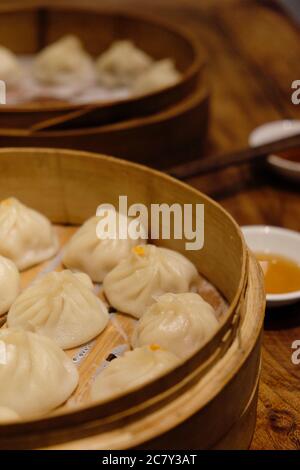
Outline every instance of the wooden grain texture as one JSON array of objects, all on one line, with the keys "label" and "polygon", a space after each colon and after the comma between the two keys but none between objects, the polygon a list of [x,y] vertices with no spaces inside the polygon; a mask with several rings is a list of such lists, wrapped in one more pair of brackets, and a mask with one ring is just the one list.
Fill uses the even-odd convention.
[{"label": "wooden grain texture", "polygon": [[209,158],[196,159],[194,162],[190,162],[188,167],[186,164],[176,166],[168,171],[172,176],[182,180],[186,180],[195,176],[205,175],[231,167],[242,165],[246,163],[263,163],[267,157],[271,155],[276,155],[282,152],[290,150],[294,152],[300,145],[300,134],[298,134],[277,140],[276,141],[253,147],[249,147],[233,152],[212,156]]},{"label": "wooden grain texture", "polygon": [[[143,0],[143,9],[175,22],[193,32],[210,57],[210,76],[212,84],[212,107],[209,145],[206,150],[207,155],[236,150],[246,145],[249,134],[253,128],[265,122],[285,118],[300,118],[300,106],[294,106],[291,102],[291,82],[300,78],[300,45],[298,28],[281,11],[273,0]],[[300,365],[294,365],[291,360],[291,343],[300,338],[299,304],[292,307],[268,312],[264,337],[262,376],[259,395],[257,425],[252,444],[252,449],[300,449]],[[236,219],[240,224],[273,224],[300,231],[300,203],[299,186],[276,176],[264,165],[257,165],[251,168],[246,165],[238,169],[232,168],[210,176],[189,179],[191,184],[216,198]],[[128,7],[139,9],[142,0],[125,0]],[[125,3],[121,0],[101,0],[102,4],[117,6]]]},{"label": "wooden grain texture", "polygon": [[[291,104],[291,82],[300,78],[300,49],[299,32],[293,24],[272,1],[235,0],[145,0],[142,4],[158,14],[183,25],[193,32],[209,54],[212,86],[212,107],[209,145],[206,154],[212,154],[235,150],[245,146],[250,132],[254,127],[268,121],[285,118],[300,118],[300,108]],[[291,362],[291,343],[300,338],[300,304],[293,307],[267,312],[263,349],[263,363],[259,394],[257,423],[252,445],[252,449],[300,449],[300,367]],[[238,169],[232,168],[213,175],[189,179],[191,184],[216,198],[236,219],[240,224],[273,224],[300,231],[300,203],[299,186],[279,178],[264,165],[257,165],[251,168],[246,165]],[[126,0],[132,6],[139,4],[137,0]],[[119,0],[110,0],[111,4],[121,4]]]},{"label": "wooden grain texture", "polygon": [[[249,133],[254,127],[267,121],[285,118],[300,118],[300,108],[291,104],[291,81],[300,78],[300,49],[299,32],[289,19],[276,7],[275,2],[254,0],[142,0],[126,0],[127,6],[138,11],[142,3],[144,11],[149,11],[192,31],[210,56],[210,74],[212,85],[212,114],[209,143],[206,154],[213,154],[238,149],[246,145]],[[259,396],[257,425],[252,445],[252,449],[300,449],[300,398],[299,389],[300,367],[291,363],[291,344],[296,339],[300,339],[300,305],[289,308],[285,307],[277,312],[267,312],[266,326],[263,344],[263,362]],[[247,166],[237,169],[230,169],[211,176],[190,179],[191,184],[216,198],[242,224],[268,223],[300,231],[300,202],[299,189],[296,185],[278,178],[265,166],[258,165],[251,169]],[[117,6],[124,5],[123,0],[101,0],[103,5]],[[87,0],[91,3],[96,3],[100,0]]]}]

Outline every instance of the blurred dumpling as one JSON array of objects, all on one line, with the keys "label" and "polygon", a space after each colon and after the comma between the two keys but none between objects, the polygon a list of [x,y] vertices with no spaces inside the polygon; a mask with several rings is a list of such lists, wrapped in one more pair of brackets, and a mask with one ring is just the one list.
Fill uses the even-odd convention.
[{"label": "blurred dumpling", "polygon": [[0,406],[14,411],[23,419],[34,417],[48,413],[66,401],[78,385],[78,372],[71,359],[51,340],[43,336],[17,329],[0,329]]},{"label": "blurred dumpling", "polygon": [[137,387],[145,384],[157,378],[176,366],[179,362],[178,358],[173,354],[160,348],[156,345],[152,345],[141,348],[138,348],[132,351],[127,351],[124,355],[113,360],[109,364],[97,377],[91,389],[91,397],[93,401],[100,401],[112,398],[116,395],[128,392]]},{"label": "blurred dumpling", "polygon": [[149,68],[153,61],[151,57],[143,51],[138,48],[129,40],[120,40],[114,42],[105,52],[101,54],[96,63],[96,68],[98,81],[103,85],[111,88],[121,86],[126,86],[131,85],[134,80],[143,72]]},{"label": "blurred dumpling", "polygon": [[17,58],[10,50],[5,47],[0,46],[0,80],[3,80],[8,88],[13,87],[18,84],[22,76],[22,70]]},{"label": "blurred dumpling", "polygon": [[179,72],[176,69],[172,60],[170,59],[165,59],[155,63],[148,69],[143,72],[136,80],[133,85],[133,92],[136,94],[144,94],[154,92],[159,90],[173,85],[179,81],[181,76]]},{"label": "blurred dumpling", "polygon": [[154,343],[154,342],[164,349],[170,351],[182,359],[188,357],[202,346],[206,341],[217,330],[218,324],[213,307],[203,300],[201,296],[195,293],[184,293],[176,294],[168,293],[159,297],[155,303],[148,308],[138,322],[132,338],[133,347],[138,347]]},{"label": "blurred dumpling", "polygon": [[48,259],[57,253],[59,246],[57,237],[50,222],[45,216],[34,210],[24,205],[15,198],[10,198],[0,202],[0,254],[14,261],[19,270],[23,270]]},{"label": "blurred dumpling", "polygon": [[181,293],[192,291],[196,291],[199,277],[196,268],[186,257],[179,253],[169,249],[157,247],[153,245],[135,246],[128,257],[122,261],[105,277],[103,285],[105,294],[110,304],[121,312],[130,314],[138,318],[142,316],[146,308],[155,302],[156,297],[168,292]]},{"label": "blurred dumpling", "polygon": [[39,279],[31,286],[24,290],[11,307],[7,317],[7,323],[9,327],[18,327],[44,335],[52,339],[63,349],[69,349],[87,342],[101,333],[108,323],[108,311],[105,305],[93,292],[93,285],[89,277],[83,273],[73,273],[67,269],[61,272],[52,272]]},{"label": "blurred dumpling", "polygon": [[90,78],[93,71],[93,63],[91,58],[87,52],[85,51],[81,42],[76,36],[68,35],[63,37],[54,43],[46,47],[36,57],[33,68],[33,72],[36,79],[45,84],[52,85],[63,85],[70,82],[79,81],[77,82],[85,81]]},{"label": "blurred dumpling", "polygon": [[[123,259],[130,254],[131,248],[146,242],[141,238],[134,240],[129,236],[122,240],[118,236],[114,239],[110,238],[102,238],[97,227],[100,217],[94,216],[86,221],[78,230],[71,239],[67,245],[64,252],[63,261],[64,265],[70,269],[84,272],[88,274],[94,282],[102,282],[105,276]],[[128,223],[130,219],[122,214],[117,213],[116,236],[118,233],[119,225],[118,218],[119,216],[122,224]]]},{"label": "blurred dumpling", "polygon": [[20,418],[18,414],[13,410],[9,408],[1,406],[0,407],[0,424],[3,424],[15,421],[18,421]]},{"label": "blurred dumpling", "polygon": [[16,266],[10,259],[0,256],[0,316],[7,312],[12,304],[15,300],[20,292],[20,277],[19,272]]}]

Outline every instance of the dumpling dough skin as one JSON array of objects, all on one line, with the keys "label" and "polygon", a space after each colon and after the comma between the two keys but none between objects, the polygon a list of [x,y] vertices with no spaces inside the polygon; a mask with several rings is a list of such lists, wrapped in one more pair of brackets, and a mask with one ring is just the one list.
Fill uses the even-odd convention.
[{"label": "dumpling dough skin", "polygon": [[128,392],[135,388],[143,385],[157,378],[176,366],[179,362],[178,358],[170,352],[161,349],[155,345],[153,345],[126,352],[123,356],[113,360],[109,364],[104,370],[100,372],[93,385],[91,391],[91,397],[93,401],[100,401],[109,399],[119,394]]},{"label": "dumpling dough skin", "polygon": [[115,42],[97,59],[96,66],[98,81],[105,86],[111,88],[121,86],[128,86],[132,85],[133,81],[152,64],[153,61],[151,57],[143,51],[136,47],[131,41],[125,40],[120,40]]},{"label": "dumpling dough skin", "polygon": [[0,316],[6,313],[19,294],[20,292],[20,277],[19,272],[15,264],[9,259],[0,255]]},{"label": "dumpling dough skin", "polygon": [[[70,269],[84,272],[88,274],[94,282],[102,282],[105,276],[123,259],[130,254],[131,248],[140,244],[146,243],[146,240],[140,238],[136,240],[130,238],[124,239],[101,239],[97,237],[96,230],[97,225],[100,218],[95,216],[86,221],[73,236],[65,248],[63,259],[64,265]],[[121,219],[125,218],[129,219],[125,215],[121,215]]]},{"label": "dumpling dough skin", "polygon": [[14,410],[22,419],[31,418],[46,414],[66,401],[78,385],[78,372],[71,360],[52,340],[43,336],[17,329],[0,329],[0,406]]},{"label": "dumpling dough skin", "polygon": [[61,38],[57,41],[49,45],[38,54],[34,63],[33,70],[35,78],[46,85],[63,85],[67,83],[74,82],[75,79],[80,82],[89,79],[92,73],[93,67],[92,59],[84,49],[81,42],[77,37],[70,35]]},{"label": "dumpling dough skin", "polygon": [[20,419],[19,415],[13,410],[9,408],[0,406],[0,424],[4,424],[12,422],[17,421]]},{"label": "dumpling dough skin", "polygon": [[59,246],[58,239],[50,222],[45,216],[23,204],[15,198],[9,198],[0,202],[0,254],[12,260],[21,271],[50,258],[57,253]]},{"label": "dumpling dough skin", "polygon": [[83,273],[73,273],[67,269],[61,272],[52,272],[39,279],[31,286],[24,290],[11,307],[7,317],[8,327],[17,327],[44,335],[52,339],[63,349],[68,349],[76,347],[89,341],[101,333],[106,326],[109,318],[107,307],[93,292],[93,285],[89,277]]},{"label": "dumpling dough skin", "polygon": [[132,342],[133,347],[140,347],[149,344],[156,343],[163,348],[183,359],[188,357],[202,346],[209,337],[211,337],[218,327],[218,323],[212,306],[203,300],[201,296],[195,293],[186,293],[174,294],[168,293],[159,297],[155,303],[148,308],[137,324],[133,335]]},{"label": "dumpling dough skin", "polygon": [[3,46],[0,46],[0,80],[3,80],[8,88],[12,88],[18,84],[22,76],[22,70],[17,58],[10,50]]},{"label": "dumpling dough skin", "polygon": [[198,279],[198,273],[195,267],[186,257],[175,251],[169,249],[157,247],[153,245],[147,245],[134,247],[129,256],[118,264],[105,278],[103,284],[105,295],[111,305],[122,313],[127,313],[135,317],[140,318],[147,307],[154,303],[156,297],[168,292],[181,293],[192,291],[196,291]]},{"label": "dumpling dough skin", "polygon": [[155,63],[148,69],[143,72],[137,79],[134,83],[133,88],[133,92],[138,95],[143,94],[154,92],[165,88],[173,85],[179,81],[181,76],[179,72],[176,69],[172,60],[170,59],[164,59]]}]

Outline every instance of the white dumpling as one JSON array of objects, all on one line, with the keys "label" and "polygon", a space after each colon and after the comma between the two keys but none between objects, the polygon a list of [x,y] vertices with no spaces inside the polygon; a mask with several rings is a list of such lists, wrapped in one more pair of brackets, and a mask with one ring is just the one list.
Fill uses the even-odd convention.
[{"label": "white dumpling", "polygon": [[9,408],[1,406],[0,407],[0,424],[3,424],[15,421],[18,421],[20,418],[18,414],[13,410]]},{"label": "white dumpling", "polygon": [[4,81],[7,87],[10,88],[18,84],[22,76],[22,70],[17,58],[10,50],[5,47],[0,46],[0,80]]},{"label": "white dumpling", "polygon": [[63,37],[54,43],[48,46],[39,53],[36,58],[33,67],[33,72],[36,79],[45,84],[52,85],[62,85],[76,81],[85,81],[91,78],[91,74],[93,73],[93,63],[91,58],[87,52],[85,51],[81,42],[77,37],[70,35]]},{"label": "white dumpling", "polygon": [[0,329],[0,406],[11,409],[24,419],[46,414],[66,401],[78,385],[78,372],[71,360],[52,340],[41,335],[13,328]]},{"label": "white dumpling", "polygon": [[213,334],[218,329],[218,324],[213,307],[203,300],[201,296],[195,293],[184,293],[176,294],[168,293],[159,297],[155,303],[148,308],[137,324],[133,335],[132,342],[133,347],[138,347],[154,343],[183,359],[188,357],[202,346]]},{"label": "white dumpling", "polygon": [[93,292],[93,285],[89,277],[83,273],[73,273],[67,269],[61,272],[52,272],[37,280],[34,284],[23,291],[10,308],[7,318],[8,327],[18,327],[44,335],[52,339],[63,349],[69,349],[87,342],[102,332],[106,326],[109,318],[107,307]]},{"label": "white dumpling", "polygon": [[181,76],[179,72],[176,69],[172,60],[170,59],[165,59],[155,63],[148,69],[143,72],[136,80],[133,85],[133,92],[136,94],[144,94],[154,92],[159,90],[173,85],[179,81]]},{"label": "white dumpling", "polygon": [[[63,259],[64,265],[70,269],[84,272],[88,274],[94,282],[102,282],[104,278],[119,262],[130,254],[131,248],[137,245],[145,243],[145,239],[139,238],[136,241],[129,236],[125,239],[120,239],[118,236],[114,239],[109,239],[101,238],[101,233],[96,234],[97,225],[100,219],[97,215],[86,221],[73,236],[65,248]],[[122,223],[130,220],[123,214],[116,213],[121,219]],[[119,226],[117,221],[117,234]]]},{"label": "white dumpling", "polygon": [[91,397],[93,401],[100,401],[112,398],[116,395],[128,392],[137,387],[145,384],[157,378],[176,366],[179,362],[178,358],[170,352],[163,350],[156,345],[152,345],[141,348],[138,348],[132,351],[128,351],[122,356],[111,361],[107,367],[100,372],[92,386],[91,391]]},{"label": "white dumpling", "polygon": [[149,68],[153,61],[151,57],[143,51],[138,48],[129,40],[120,40],[115,42],[97,59],[96,66],[98,81],[105,86],[110,87],[126,86],[131,85],[134,80],[143,72]]},{"label": "white dumpling", "polygon": [[10,307],[17,297],[20,292],[20,275],[18,270],[14,262],[7,258],[0,255],[0,316],[4,314],[8,311]]},{"label": "white dumpling", "polygon": [[45,216],[23,204],[15,198],[10,198],[0,202],[0,254],[14,261],[19,270],[23,270],[48,259],[55,255],[58,251],[59,245],[57,237],[50,222]]},{"label": "white dumpling", "polygon": [[105,294],[110,304],[121,312],[130,314],[137,318],[141,317],[147,307],[154,303],[156,297],[168,292],[179,293],[192,291],[196,291],[199,277],[196,268],[186,257],[179,253],[169,249],[157,247],[153,245],[135,246],[128,257],[122,261],[105,277],[103,285]]}]

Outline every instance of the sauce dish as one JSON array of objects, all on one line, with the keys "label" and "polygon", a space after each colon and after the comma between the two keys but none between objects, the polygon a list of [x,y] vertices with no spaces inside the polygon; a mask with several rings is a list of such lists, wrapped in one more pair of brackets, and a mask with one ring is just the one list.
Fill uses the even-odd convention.
[{"label": "sauce dish", "polygon": [[[282,257],[295,263],[300,268],[300,235],[298,232],[278,227],[263,225],[243,226],[242,229],[246,242],[251,251],[256,254],[275,255]],[[267,307],[277,307],[294,303],[300,300],[300,289],[291,292],[281,293],[266,293]]]}]

